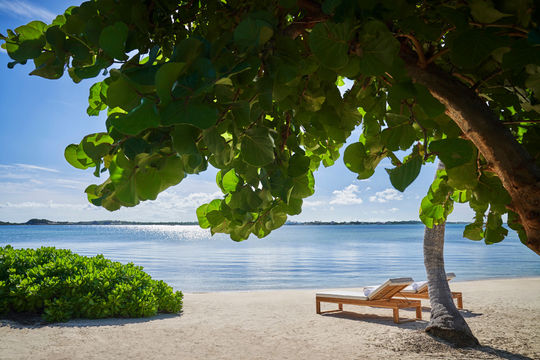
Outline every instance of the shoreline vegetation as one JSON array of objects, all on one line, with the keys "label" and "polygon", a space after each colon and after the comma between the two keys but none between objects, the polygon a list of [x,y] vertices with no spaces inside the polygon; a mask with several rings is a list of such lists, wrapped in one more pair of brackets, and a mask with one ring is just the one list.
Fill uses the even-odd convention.
[{"label": "shoreline vegetation", "polygon": [[[199,225],[199,223],[195,221],[179,222],[160,222],[138,221],[105,220],[83,221],[74,222],[66,221],[54,221],[46,219],[31,219],[23,223],[6,222],[0,221],[0,226],[3,225]],[[345,222],[329,221],[290,222],[286,222],[285,225],[395,225],[418,224],[422,224],[422,222],[417,220],[408,220],[406,221],[375,221],[371,222],[361,221],[353,221]],[[470,222],[447,222],[447,224],[467,224]]]}]

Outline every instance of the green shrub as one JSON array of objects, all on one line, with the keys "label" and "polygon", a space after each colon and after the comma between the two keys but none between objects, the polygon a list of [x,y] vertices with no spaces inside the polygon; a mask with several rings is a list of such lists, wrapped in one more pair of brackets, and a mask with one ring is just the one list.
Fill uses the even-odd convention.
[{"label": "green shrub", "polygon": [[44,247],[37,249],[15,249],[8,245],[0,248],[0,314],[17,313],[25,313],[42,314],[45,320],[51,322],[66,321],[72,318],[139,317],[153,316],[160,312],[175,313],[181,311],[183,294],[179,291],[174,292],[172,288],[162,281],[154,280],[138,266],[131,263],[125,265],[107,259],[100,255],[93,257],[84,257],[67,250]]}]

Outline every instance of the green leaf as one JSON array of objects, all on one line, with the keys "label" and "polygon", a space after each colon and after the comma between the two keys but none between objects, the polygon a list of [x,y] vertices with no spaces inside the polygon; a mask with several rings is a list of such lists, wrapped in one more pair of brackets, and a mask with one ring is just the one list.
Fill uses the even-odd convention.
[{"label": "green leaf", "polygon": [[[293,187],[289,197],[294,198],[304,198],[313,195],[315,190],[314,185],[315,187],[315,181],[312,172],[308,172],[306,175],[293,178]],[[288,199],[283,199],[286,200]]]},{"label": "green leaf", "polygon": [[508,233],[508,230],[502,227],[502,222],[501,215],[490,211],[488,215],[484,237],[485,243],[490,244],[497,243],[503,240]]},{"label": "green leaf", "polygon": [[110,56],[119,60],[125,60],[129,57],[125,54],[126,43],[128,36],[129,31],[128,27],[125,23],[121,22],[114,23],[116,24],[105,27],[102,31],[99,37],[99,44],[102,49]]},{"label": "green leaf", "polygon": [[91,159],[85,154],[80,145],[71,144],[66,147],[64,154],[65,159],[74,167],[80,169],[86,169],[95,166],[95,164],[92,159]]},{"label": "green leaf", "polygon": [[313,53],[324,66],[331,69],[338,69],[344,67],[348,62],[348,54],[350,35],[350,27],[347,22],[338,24],[330,22],[322,22],[324,23],[319,23],[314,26],[309,36],[309,45]]},{"label": "green leaf", "polygon": [[174,62],[170,62],[162,65],[156,73],[155,80],[156,90],[162,104],[167,105],[172,99],[171,91],[174,84],[185,67],[185,63]]},{"label": "green leaf", "polygon": [[469,29],[458,34],[451,44],[450,49],[450,58],[455,65],[468,69],[476,67],[483,61],[489,57],[492,51],[505,44],[501,44],[499,39],[486,30],[480,29]]},{"label": "green leaf", "polygon": [[243,48],[256,47],[264,45],[273,35],[273,30],[271,24],[261,19],[254,19],[249,16],[239,24],[234,31],[233,37],[235,42]]},{"label": "green leaf", "polygon": [[376,20],[366,22],[360,33],[361,44],[360,69],[364,75],[381,75],[388,71],[393,64],[396,57],[397,57],[400,45],[388,28],[384,23]]},{"label": "green leaf", "polygon": [[122,77],[120,77],[110,84],[107,91],[107,103],[110,108],[119,107],[127,111],[129,111],[140,104],[141,99],[137,93],[130,84],[129,82]]},{"label": "green leaf", "polygon": [[307,173],[310,167],[310,158],[304,155],[296,153],[289,160],[289,164],[287,172],[289,176],[294,177],[301,176]]},{"label": "green leaf", "polygon": [[11,36],[9,41],[6,41],[6,49],[9,55],[12,59],[20,62],[35,58],[41,54],[42,50],[46,43],[46,40],[44,32],[46,28],[46,24],[40,21],[32,21],[26,25],[15,28],[15,33],[19,34],[18,39]]},{"label": "green leaf", "polygon": [[173,147],[179,155],[192,155],[199,154],[196,141],[200,134],[200,130],[193,126],[185,124],[180,124],[175,127],[171,134],[173,141]]},{"label": "green leaf", "polygon": [[131,135],[136,135],[142,131],[150,128],[154,128],[160,126],[159,117],[156,111],[155,105],[151,100],[143,99],[141,104],[133,109],[127,114],[113,114],[111,117],[111,123],[114,127],[117,130],[124,134]]},{"label": "green leaf", "polygon": [[384,129],[381,134],[381,140],[384,145],[391,151],[404,150],[408,149],[412,145],[414,141],[417,137],[416,132],[412,126],[408,124],[402,125],[390,128]]},{"label": "green leaf", "polygon": [[91,116],[95,116],[99,115],[100,111],[101,111],[107,108],[107,106],[105,102],[108,86],[104,81],[93,84],[89,91],[89,99],[88,97],[89,106],[87,109],[87,114]]},{"label": "green leaf", "polygon": [[470,2],[471,14],[476,21],[486,24],[490,24],[495,22],[505,17],[511,16],[510,14],[506,14],[501,12],[494,8],[492,1],[484,0],[471,0]]},{"label": "green leaf", "polygon": [[274,148],[275,146],[274,141],[268,129],[264,127],[256,127],[246,131],[241,141],[241,155],[243,160],[248,164],[259,167],[267,165],[274,161]]},{"label": "green leaf", "polygon": [[343,160],[347,168],[351,171],[357,173],[363,172],[365,170],[364,161],[366,157],[366,151],[364,146],[361,142],[357,142],[350,145],[346,148],[343,156]]},{"label": "green leaf", "polygon": [[153,168],[147,168],[138,170],[135,175],[136,189],[138,197],[142,200],[155,200],[157,197],[161,189],[161,178],[159,173],[157,169]]},{"label": "green leaf", "polygon": [[474,189],[478,182],[478,177],[477,166],[474,162],[470,162],[465,164],[447,169],[448,179],[448,184],[452,187],[456,189]]},{"label": "green leaf", "polygon": [[474,148],[469,141],[458,138],[454,139],[446,138],[448,139],[439,140],[431,142],[429,146],[430,151],[437,153],[438,156],[445,165],[446,169],[449,169],[471,162],[475,154]]},{"label": "green leaf", "polygon": [[484,233],[481,225],[479,225],[474,223],[472,224],[468,224],[465,228],[463,234],[463,236],[471,240],[476,240],[474,241],[482,240],[484,237]]},{"label": "green leaf", "polygon": [[58,79],[63,76],[65,63],[59,60],[54,53],[45,53],[45,52],[33,60],[36,68],[29,74],[39,76],[43,78],[50,79]]},{"label": "green leaf", "polygon": [[414,156],[402,165],[397,167],[393,169],[386,169],[387,173],[389,174],[390,180],[393,186],[398,190],[402,192],[416,179],[420,171],[422,164],[422,159],[418,156]]},{"label": "green leaf", "polygon": [[108,154],[114,141],[107,133],[96,133],[85,136],[81,142],[82,148],[87,156],[94,160],[94,162],[98,162],[102,157]]},{"label": "green leaf", "polygon": [[164,107],[160,113],[161,117],[161,122],[163,125],[184,124],[190,124],[201,129],[207,129],[216,123],[218,114],[217,109],[213,106],[205,103],[191,102],[185,104],[184,100],[179,101],[174,101]]},{"label": "green leaf", "polygon": [[168,157],[159,169],[159,174],[161,178],[161,187],[160,192],[171,186],[177,185],[179,183],[184,179],[185,175],[183,163],[182,159],[179,157]]},{"label": "green leaf", "polygon": [[240,180],[233,169],[231,169],[223,176],[222,183],[223,189],[228,193],[236,191],[238,186],[240,182]]}]

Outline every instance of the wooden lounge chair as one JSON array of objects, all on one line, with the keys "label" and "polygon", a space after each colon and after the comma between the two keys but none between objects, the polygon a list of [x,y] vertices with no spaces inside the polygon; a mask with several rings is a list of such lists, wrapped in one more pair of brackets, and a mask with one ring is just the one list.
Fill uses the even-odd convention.
[{"label": "wooden lounge chair", "polygon": [[[396,296],[405,298],[410,299],[410,298],[419,299],[429,299],[428,288],[428,281],[422,281],[420,282],[415,282],[405,288],[399,292]],[[457,300],[457,307],[462,310],[463,308],[462,292],[451,292],[452,298]],[[447,281],[451,280],[457,276],[453,273],[446,273]]]},{"label": "wooden lounge chair", "polygon": [[420,300],[398,299],[392,297],[412,283],[412,278],[396,278],[390,279],[381,285],[374,287],[364,288],[364,292],[340,291],[321,293],[316,293],[316,310],[317,314],[321,314],[321,302],[337,303],[341,312],[344,304],[369,306],[374,307],[389,308],[393,309],[393,319],[395,323],[399,323],[399,309],[406,308],[416,308],[416,319],[422,319],[422,310]]}]

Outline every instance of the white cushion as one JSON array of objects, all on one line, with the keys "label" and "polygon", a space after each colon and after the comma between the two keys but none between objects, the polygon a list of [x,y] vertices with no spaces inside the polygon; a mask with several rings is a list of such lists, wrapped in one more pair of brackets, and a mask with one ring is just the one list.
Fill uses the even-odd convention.
[{"label": "white cushion", "polygon": [[341,299],[362,300],[368,300],[368,297],[363,294],[362,292],[348,291],[337,291],[335,292],[321,293],[317,293],[316,296],[319,297],[328,297]]}]

